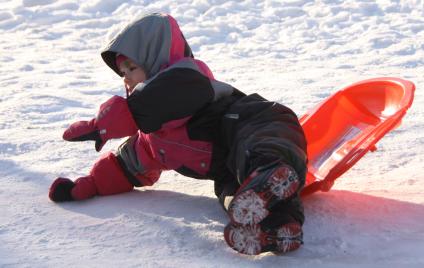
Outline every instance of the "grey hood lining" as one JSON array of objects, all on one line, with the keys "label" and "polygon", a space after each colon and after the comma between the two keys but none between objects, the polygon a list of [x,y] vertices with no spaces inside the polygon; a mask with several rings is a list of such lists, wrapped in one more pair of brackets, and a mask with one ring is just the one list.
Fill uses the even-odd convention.
[{"label": "grey hood lining", "polygon": [[110,41],[110,43],[102,50],[101,55],[106,64],[116,73],[121,76],[115,60],[117,53],[125,55],[138,65],[144,69],[148,78],[159,72],[163,66],[168,65],[171,46],[171,27],[167,15],[163,14],[155,13],[144,16],[130,24],[126,27]]}]

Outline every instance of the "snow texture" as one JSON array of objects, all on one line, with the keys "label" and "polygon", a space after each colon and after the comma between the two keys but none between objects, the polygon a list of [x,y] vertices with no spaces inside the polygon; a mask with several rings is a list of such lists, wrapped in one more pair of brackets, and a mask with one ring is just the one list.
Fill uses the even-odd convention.
[{"label": "snow texture", "polygon": [[[424,92],[424,5],[422,0],[321,0],[317,1],[295,0],[232,1],[222,0],[132,0],[128,1],[108,0],[8,0],[0,5],[0,181],[0,267],[327,267],[424,267]],[[164,173],[156,185],[125,194],[57,205],[47,198],[49,185],[58,176],[74,178],[85,175],[98,156],[91,142],[69,143],[60,139],[64,129],[75,120],[92,118],[100,104],[115,94],[124,95],[122,81],[102,62],[99,51],[116,32],[139,15],[154,11],[171,13],[178,21],[196,56],[208,63],[218,79],[228,82],[248,93],[257,92],[266,97],[289,106],[300,116],[330,94],[353,82],[378,76],[393,76],[411,80],[417,87],[414,103],[399,128],[389,133],[377,145],[378,151],[368,154],[338,180],[331,192],[315,194],[305,200],[306,212],[304,246],[295,252],[280,256],[269,253],[256,256],[244,256],[228,248],[223,238],[223,230],[228,220],[214,196],[212,182],[195,180],[170,172]],[[121,141],[108,142],[103,151],[114,149]]]}]

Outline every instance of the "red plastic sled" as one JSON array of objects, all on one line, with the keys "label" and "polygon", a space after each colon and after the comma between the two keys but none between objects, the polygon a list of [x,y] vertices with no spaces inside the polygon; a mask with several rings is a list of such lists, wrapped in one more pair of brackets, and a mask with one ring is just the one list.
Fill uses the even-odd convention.
[{"label": "red plastic sled", "polygon": [[412,82],[397,78],[383,77],[358,82],[339,91],[329,97],[302,117],[300,121],[305,133],[308,144],[308,170],[305,187],[302,192],[302,197],[311,194],[319,190],[324,191],[330,190],[335,180],[349,169],[362,157],[369,151],[376,151],[375,144],[388,132],[400,125],[402,118],[413,102],[415,86]]}]

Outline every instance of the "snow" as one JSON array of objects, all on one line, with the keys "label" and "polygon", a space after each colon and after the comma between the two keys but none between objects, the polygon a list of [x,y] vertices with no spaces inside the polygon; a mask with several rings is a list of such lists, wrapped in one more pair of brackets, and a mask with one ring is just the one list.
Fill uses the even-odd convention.
[{"label": "snow", "polygon": [[[53,0],[2,0],[0,10],[0,153],[0,267],[339,267],[424,267],[424,108],[424,94],[420,87],[424,84],[424,1],[420,0],[377,1],[297,0],[274,1],[174,0],[89,1]],[[301,115],[335,91],[356,81],[379,76],[394,76],[410,80],[417,85],[415,100],[399,128],[388,134],[377,144],[378,151],[368,154],[338,180],[331,192],[315,194],[305,200],[306,214],[304,245],[300,250],[279,257],[270,253],[257,256],[243,256],[227,247],[222,232],[228,220],[214,197],[212,182],[195,180],[167,171],[156,185],[125,194],[57,205],[47,198],[49,185],[58,176],[74,178],[85,175],[99,155],[91,142],[67,143],[61,139],[62,132],[73,121],[92,118],[100,104],[115,94],[124,95],[122,81],[100,60],[99,51],[109,38],[138,15],[155,11],[171,13],[178,21],[196,56],[208,63],[218,79],[228,82],[248,93],[258,92],[265,97],[285,104]],[[103,151],[114,149],[121,141],[108,142]]]}]

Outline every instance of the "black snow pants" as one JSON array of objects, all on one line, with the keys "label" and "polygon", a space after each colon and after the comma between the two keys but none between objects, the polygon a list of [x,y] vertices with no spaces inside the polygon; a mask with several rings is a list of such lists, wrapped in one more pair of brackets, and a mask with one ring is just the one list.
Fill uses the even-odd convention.
[{"label": "black snow pants", "polygon": [[[221,130],[223,134],[225,146],[230,149],[226,161],[226,166],[235,179],[215,180],[215,192],[224,208],[228,205],[227,198],[232,196],[247,177],[256,169],[274,162],[280,162],[290,166],[296,171],[303,187],[305,181],[307,166],[306,140],[301,126],[295,113],[285,106],[278,103],[269,101],[257,94],[253,94],[244,97],[232,104],[223,116]],[[302,204],[298,193],[290,200],[286,200],[272,209],[271,214],[283,221],[285,217],[292,217],[303,224],[304,218]],[[277,222],[273,219],[269,219],[270,223]]]}]

